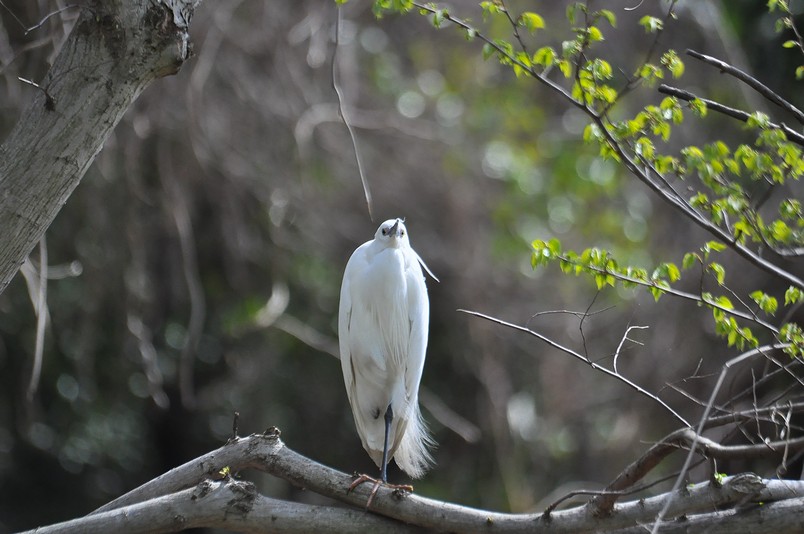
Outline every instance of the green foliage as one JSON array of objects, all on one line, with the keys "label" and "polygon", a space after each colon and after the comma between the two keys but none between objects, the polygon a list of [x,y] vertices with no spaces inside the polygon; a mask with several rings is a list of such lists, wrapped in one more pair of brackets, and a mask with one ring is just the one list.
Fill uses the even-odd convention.
[{"label": "green foliage", "polygon": [[413,9],[414,5],[412,0],[375,0],[373,7],[373,12],[379,19],[385,12],[405,13]]},{"label": "green foliage", "polygon": [[[625,288],[641,287],[649,291],[657,302],[665,295],[669,294],[694,301],[711,309],[716,334],[725,339],[728,346],[743,350],[759,347],[759,339],[750,327],[745,325],[745,321],[753,321],[772,333],[780,342],[791,344],[785,349],[789,354],[800,355],[804,346],[801,328],[794,323],[788,323],[777,331],[757,318],[751,309],[739,310],[729,296],[702,290],[697,294],[682,292],[673,286],[682,279],[682,270],[691,270],[696,264],[702,267],[702,272],[710,276],[718,287],[726,287],[726,269],[720,262],[710,261],[711,254],[723,251],[727,248],[724,244],[714,241],[707,242],[695,252],[689,252],[684,255],[681,269],[673,262],[661,262],[651,270],[640,267],[628,265],[623,266],[609,251],[595,247],[578,252],[563,249],[559,240],[553,238],[549,240],[535,240],[532,244],[531,263],[534,269],[557,261],[562,272],[576,276],[587,275],[599,290],[620,285]],[[778,311],[778,298],[758,290],[749,295],[763,313],[772,316]],[[800,288],[790,287],[785,294],[785,305],[793,305],[804,300],[804,293]],[[698,282],[699,287],[703,287],[703,282]]]},{"label": "green foliage", "polygon": [[758,304],[760,309],[767,314],[774,315],[778,307],[778,302],[776,298],[758,290],[753,292],[748,296]]},{"label": "green foliage", "polygon": [[[791,253],[804,247],[804,222],[801,201],[791,195],[775,200],[777,207],[760,211],[769,189],[798,181],[804,173],[802,151],[768,115],[758,111],[750,114],[743,129],[748,139],[733,146],[721,139],[683,146],[672,153],[667,144],[675,128],[684,123],[686,108],[695,120],[706,120],[710,106],[697,97],[684,100],[671,96],[649,103],[632,115],[613,119],[609,114],[623,96],[639,86],[651,88],[666,77],[682,79],[686,68],[676,50],[657,51],[658,59],[649,57],[636,67],[623,88],[614,83],[616,70],[607,59],[595,53],[595,45],[604,40],[602,22],[615,29],[617,21],[613,11],[591,9],[587,3],[573,2],[565,9],[572,33],[559,44],[539,42],[534,51],[529,51],[516,31],[518,25],[535,35],[548,24],[540,15],[528,11],[512,16],[501,2],[480,2],[484,18],[510,23],[515,39],[483,37],[483,58],[495,57],[518,77],[536,77],[557,90],[591,119],[583,132],[583,141],[592,145],[603,159],[625,164],[641,181],[658,183],[657,187],[690,218],[709,228],[717,238],[683,254],[680,264],[662,260],[650,268],[621,264],[609,250],[594,246],[580,251],[564,250],[558,238],[532,241],[531,263],[534,269],[556,262],[564,274],[589,277],[598,291],[617,286],[645,289],[658,301],[667,295],[691,300],[711,310],[715,331],[728,346],[743,350],[759,347],[759,337],[771,337],[787,346],[788,354],[799,355],[802,351],[802,329],[793,323],[775,326],[759,317],[774,317],[779,312],[781,297],[753,287],[736,291],[729,287],[728,265],[712,256],[731,247],[750,257],[760,247]],[[654,43],[667,21],[647,14],[637,22]],[[792,27],[792,18],[786,1],[769,1],[768,8],[782,13],[783,26]],[[792,285],[784,295],[784,306],[793,306],[802,300],[802,288]],[[683,278],[696,278],[694,294],[677,289]],[[563,77],[556,82],[546,79],[556,66]],[[785,41],[784,48],[802,48],[798,39]],[[795,72],[798,77],[804,76],[804,66]],[[433,16],[439,10],[430,6],[428,13]],[[684,188],[669,184],[683,181]],[[761,327],[759,336],[751,329]]]},{"label": "green foliage", "polygon": [[518,20],[518,24],[525,27],[528,31],[533,32],[539,29],[543,29],[545,25],[544,19],[539,15],[535,13],[531,12],[525,12],[520,15]]},{"label": "green foliage", "polygon": [[663,29],[663,22],[661,19],[651,16],[646,15],[640,19],[639,24],[644,28],[647,33],[655,33]]},{"label": "green foliage", "polygon": [[674,78],[680,78],[684,73],[684,64],[674,50],[669,50],[663,54],[661,58],[661,62],[671,73]]}]

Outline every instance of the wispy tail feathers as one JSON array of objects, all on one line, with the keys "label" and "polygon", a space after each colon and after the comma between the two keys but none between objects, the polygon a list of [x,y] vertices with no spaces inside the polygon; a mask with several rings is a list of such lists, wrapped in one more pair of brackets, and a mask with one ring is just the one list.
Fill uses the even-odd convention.
[{"label": "wispy tail feathers", "polygon": [[430,435],[417,402],[414,402],[413,413],[408,421],[406,430],[398,447],[394,454],[394,458],[398,466],[412,478],[420,478],[435,463],[429,450],[437,445]]}]

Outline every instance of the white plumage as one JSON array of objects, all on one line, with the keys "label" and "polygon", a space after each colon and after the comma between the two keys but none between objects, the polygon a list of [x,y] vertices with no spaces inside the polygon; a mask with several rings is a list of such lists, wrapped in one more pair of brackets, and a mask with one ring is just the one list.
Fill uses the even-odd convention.
[{"label": "white plumage", "polygon": [[422,266],[432,275],[416,252],[411,248],[404,222],[399,219],[391,219],[382,223],[371,240],[358,247],[348,261],[342,283],[339,314],[339,340],[341,361],[345,384],[358,432],[364,448],[381,470],[382,478],[386,482],[386,466],[392,457],[401,469],[414,478],[421,477],[433,461],[428,449],[433,444],[422,418],[418,403],[418,391],[424,365],[429,323],[429,303]]}]

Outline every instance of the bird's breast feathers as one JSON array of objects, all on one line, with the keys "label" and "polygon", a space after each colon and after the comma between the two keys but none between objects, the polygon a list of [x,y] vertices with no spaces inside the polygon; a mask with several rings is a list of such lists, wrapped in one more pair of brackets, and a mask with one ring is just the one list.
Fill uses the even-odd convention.
[{"label": "bird's breast feathers", "polygon": [[421,314],[417,307],[426,291],[422,271],[414,255],[401,248],[387,248],[373,254],[368,250],[364,261],[358,261],[350,275],[351,301],[351,318],[349,327],[353,352],[355,357],[372,359],[381,371],[386,371],[387,364],[404,369],[409,351],[411,330]]}]

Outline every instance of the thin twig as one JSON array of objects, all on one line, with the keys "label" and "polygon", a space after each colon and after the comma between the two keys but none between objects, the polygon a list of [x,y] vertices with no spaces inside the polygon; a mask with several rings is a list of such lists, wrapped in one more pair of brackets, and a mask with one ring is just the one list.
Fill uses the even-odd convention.
[{"label": "thin twig", "polygon": [[39,243],[39,277],[37,291],[37,299],[35,303],[35,310],[37,318],[36,334],[35,339],[35,351],[32,371],[27,391],[27,398],[29,402],[33,400],[33,398],[37,391],[41,374],[44,346],[44,342],[47,314],[47,285],[48,257],[45,236],[43,236]]},{"label": "thin twig", "polygon": [[633,326],[629,326],[623,336],[615,352],[613,359],[613,366],[614,372],[619,374],[617,367],[617,361],[624,343],[627,340],[637,343],[634,341],[627,338],[628,334],[631,330],[636,329],[648,329],[650,326],[639,326],[635,325]]},{"label": "thin twig", "polygon": [[674,296],[699,303],[703,303],[712,308],[745,320],[753,322],[767,329],[774,334],[778,334],[779,330],[771,324],[761,319],[754,314],[747,313],[734,309],[730,309],[695,294],[676,289],[670,286],[660,286],[648,281],[639,279],[618,273],[605,268],[578,263],[563,255],[559,254],[556,258],[573,265],[580,265],[597,273],[611,276],[618,280],[649,288],[654,288],[659,289],[668,294]]},{"label": "thin twig", "polygon": [[343,93],[338,81],[337,72],[337,68],[338,52],[340,44],[340,30],[342,14],[341,5],[336,6],[337,11],[335,29],[335,46],[332,58],[331,69],[331,74],[332,86],[337,96],[339,113],[348,131],[354,151],[355,158],[366,202],[370,220],[374,221],[372,197],[367,178],[365,174],[360,151],[357,145],[356,135],[345,109]]},{"label": "thin twig", "polygon": [[24,31],[24,36],[42,26],[47,20],[54,16],[72,8],[81,7],[79,4],[70,4],[49,13],[42,18],[40,20],[37,24],[27,27],[20,18],[18,18],[14,12],[0,0],[0,5],[5,9]]},{"label": "thin twig", "polygon": [[583,355],[569,348],[564,346],[541,334],[528,328],[518,325],[478,312],[461,309],[457,310],[457,311],[485,319],[498,324],[523,332],[527,333],[541,340],[549,345],[570,355],[589,365],[593,368],[624,383],[641,394],[659,404],[664,408],[686,427],[691,425],[665,402],[661,399],[625,377],[614,372],[609,369],[589,360]]},{"label": "thin twig", "polygon": [[717,382],[711,393],[709,401],[702,415],[684,463],[681,472],[672,489],[663,508],[658,515],[652,529],[652,534],[656,534],[665,516],[672,505],[673,497],[683,482],[689,469],[694,455],[699,442],[706,438],[701,437],[707,419],[727,373],[730,369],[746,360],[754,357],[758,355],[764,355],[766,351],[779,350],[786,348],[789,344],[776,344],[759,347],[744,353],[730,360],[723,366]]},{"label": "thin twig", "polygon": [[[705,437],[689,428],[682,428],[670,434],[660,441],[654,444],[641,456],[629,465],[606,487],[606,491],[595,497],[586,505],[595,516],[604,517],[609,515],[622,492],[631,487],[649,473],[670,454],[680,449],[686,449],[690,452],[686,458],[691,458],[695,453],[711,459],[743,459],[785,455],[789,449],[798,450],[804,449],[804,437],[788,440],[783,440],[765,443],[740,445],[725,445]],[[692,464],[685,465],[676,475],[676,483],[684,479]],[[675,487],[665,495],[671,496],[677,494],[678,487]]]},{"label": "thin twig", "polygon": [[[706,104],[706,108],[747,123],[751,116],[749,113],[705,98],[701,98],[690,92],[685,90],[663,84],[657,88],[660,93],[669,95],[687,101],[691,101],[696,99]],[[769,121],[766,125],[770,128],[783,130],[790,141],[804,147],[804,135],[797,132],[783,123],[777,124]]]},{"label": "thin twig", "polygon": [[[581,495],[588,495],[597,497],[608,496],[616,496],[618,497],[631,495],[651,488],[668,480],[672,479],[678,475],[678,473],[673,473],[650,482],[624,490],[611,491],[605,490],[576,490],[570,492],[553,502],[544,510],[543,515],[548,516],[563,502],[573,497]],[[703,461],[702,459],[699,463]]]},{"label": "thin twig", "polygon": [[800,123],[804,124],[804,113],[799,109],[766,86],[755,78],[741,70],[719,59],[701,53],[691,49],[687,49],[686,53],[692,57],[710,65],[717,67],[721,71],[733,76],[742,81],[752,88],[765,98],[792,114]]}]

